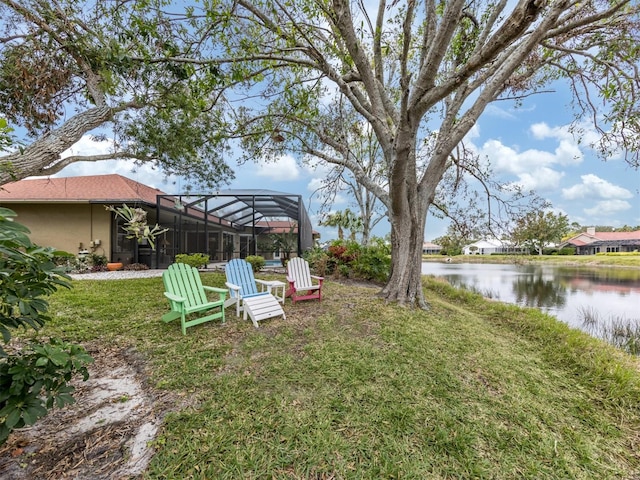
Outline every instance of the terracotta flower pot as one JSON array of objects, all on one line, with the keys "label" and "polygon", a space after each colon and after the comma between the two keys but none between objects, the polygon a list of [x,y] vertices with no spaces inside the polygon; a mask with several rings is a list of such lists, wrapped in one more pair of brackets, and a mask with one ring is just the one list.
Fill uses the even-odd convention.
[{"label": "terracotta flower pot", "polygon": [[107,263],[107,269],[110,271],[115,271],[119,270],[123,268],[123,263],[119,262],[114,262],[112,263]]}]

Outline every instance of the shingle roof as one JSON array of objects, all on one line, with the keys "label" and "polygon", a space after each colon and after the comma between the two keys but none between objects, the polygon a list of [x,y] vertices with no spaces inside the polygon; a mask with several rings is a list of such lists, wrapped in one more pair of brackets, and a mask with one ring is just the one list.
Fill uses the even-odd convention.
[{"label": "shingle roof", "polygon": [[[266,229],[266,233],[272,234],[276,234],[289,233],[293,226],[293,232],[297,233],[298,229],[297,225],[295,221],[285,220],[275,220],[263,221],[265,220],[256,222],[256,226],[261,227]],[[319,234],[319,232],[312,230],[313,234]]]},{"label": "shingle roof", "polygon": [[599,240],[635,240],[640,239],[640,231],[634,231],[632,232],[595,232],[595,237]]},{"label": "shingle roof", "polygon": [[[584,232],[573,237],[564,242],[566,244],[571,244],[579,246],[590,244],[599,241],[611,241],[632,240],[636,240],[640,239],[640,230],[636,231],[628,232],[595,232],[594,234],[584,233]],[[578,239],[578,237],[589,237],[592,241],[583,241]]]},{"label": "shingle roof", "polygon": [[161,190],[153,188],[117,174],[110,174],[106,175],[32,179],[13,182],[0,187],[0,201],[5,203],[30,201],[31,202],[45,201],[74,202],[144,202],[152,205],[156,205],[156,195],[166,195]]}]

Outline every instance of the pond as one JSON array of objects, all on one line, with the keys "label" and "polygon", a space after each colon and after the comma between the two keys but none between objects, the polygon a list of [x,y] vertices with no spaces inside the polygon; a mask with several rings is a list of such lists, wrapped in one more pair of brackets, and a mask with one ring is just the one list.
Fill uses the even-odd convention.
[{"label": "pond", "polygon": [[574,267],[554,265],[535,265],[422,262],[422,274],[445,278],[452,286],[465,288],[494,299],[523,306],[536,308],[552,315],[573,327],[593,333],[593,324],[585,320],[596,318],[599,323],[615,324],[621,322],[640,325],[640,269]]}]

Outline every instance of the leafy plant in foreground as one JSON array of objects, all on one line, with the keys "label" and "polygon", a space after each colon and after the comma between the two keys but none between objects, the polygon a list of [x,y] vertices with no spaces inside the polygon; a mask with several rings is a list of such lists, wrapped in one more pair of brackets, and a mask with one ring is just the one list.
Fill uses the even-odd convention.
[{"label": "leafy plant in foreground", "polygon": [[48,410],[54,407],[61,407],[74,402],[72,395],[75,389],[67,383],[79,372],[85,381],[90,377],[86,365],[94,360],[86,353],[83,347],[63,342],[57,339],[51,339],[48,344],[31,343],[18,354],[10,356],[0,361],[0,429],[0,444],[4,443],[13,429],[33,424],[40,418],[46,415]]},{"label": "leafy plant in foreground", "polygon": [[[84,379],[89,378],[86,366],[92,359],[82,347],[51,339],[48,344],[32,344],[9,353],[0,344],[0,444],[4,443],[13,429],[32,424],[54,406],[61,406],[73,402],[71,394],[75,389],[67,384],[76,373],[81,373]],[[61,267],[55,265],[54,258],[62,253],[53,249],[32,244],[28,236],[30,230],[12,219],[17,215],[11,210],[0,207],[0,328],[5,346],[12,338],[11,330],[28,327],[38,330],[51,318],[47,315],[48,303],[43,297],[51,294],[61,287],[70,288],[68,278]]]}]

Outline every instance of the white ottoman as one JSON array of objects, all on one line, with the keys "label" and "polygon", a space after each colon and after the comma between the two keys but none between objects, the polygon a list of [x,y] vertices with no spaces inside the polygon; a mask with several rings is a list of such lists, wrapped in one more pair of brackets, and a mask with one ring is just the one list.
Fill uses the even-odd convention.
[{"label": "white ottoman", "polygon": [[266,294],[253,296],[242,299],[244,314],[244,319],[246,320],[248,314],[255,327],[258,328],[258,321],[269,318],[282,315],[283,319],[287,319],[282,307],[274,295],[268,293]]}]

